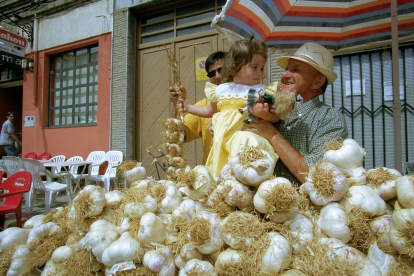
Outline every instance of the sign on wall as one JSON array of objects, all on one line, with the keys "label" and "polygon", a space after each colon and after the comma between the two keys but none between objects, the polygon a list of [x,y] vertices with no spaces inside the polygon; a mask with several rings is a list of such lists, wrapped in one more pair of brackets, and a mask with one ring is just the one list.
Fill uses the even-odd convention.
[{"label": "sign on wall", "polygon": [[17,67],[21,68],[21,57],[17,56],[1,51],[0,52],[0,64],[3,64],[8,65],[13,67]]},{"label": "sign on wall", "polygon": [[0,44],[0,52],[4,52],[21,57],[25,57],[25,51],[17,48],[13,46],[6,44],[1,44],[1,41]]},{"label": "sign on wall", "polygon": [[198,81],[209,80],[209,79],[206,74],[205,68],[205,64],[207,57],[203,57],[196,59],[195,63],[196,77],[196,81]]},{"label": "sign on wall", "polygon": [[14,34],[3,29],[0,29],[0,40],[20,47],[25,48],[27,47],[27,43],[26,38],[23,37],[16,34]]}]

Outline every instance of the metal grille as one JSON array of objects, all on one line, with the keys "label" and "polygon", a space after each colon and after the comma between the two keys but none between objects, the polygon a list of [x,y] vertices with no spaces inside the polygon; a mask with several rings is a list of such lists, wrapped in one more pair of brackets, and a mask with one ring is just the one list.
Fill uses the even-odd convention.
[{"label": "metal grille", "polygon": [[393,125],[392,68],[391,53],[389,49],[384,49],[375,51],[345,55],[335,57],[335,64],[334,71],[338,74],[338,78],[333,85],[328,88],[325,94],[321,96],[324,102],[341,110],[346,118],[350,138],[354,139],[366,149],[366,154],[363,166],[367,169],[383,166],[395,169],[394,143],[401,143],[402,149],[403,162],[414,161],[414,45],[406,45],[400,47],[399,59],[401,112],[401,141],[394,141]]}]

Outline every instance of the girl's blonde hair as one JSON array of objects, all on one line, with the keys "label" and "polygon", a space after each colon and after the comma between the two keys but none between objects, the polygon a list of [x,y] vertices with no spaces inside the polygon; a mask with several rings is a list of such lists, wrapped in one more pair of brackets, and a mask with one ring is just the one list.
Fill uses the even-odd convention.
[{"label": "girl's blonde hair", "polygon": [[251,62],[252,58],[254,54],[259,54],[263,56],[267,61],[267,46],[264,42],[254,39],[254,37],[250,37],[249,39],[245,40],[241,40],[234,43],[231,47],[225,59],[224,65],[221,73],[223,82],[229,82],[233,81],[234,77],[241,69],[245,65]]}]

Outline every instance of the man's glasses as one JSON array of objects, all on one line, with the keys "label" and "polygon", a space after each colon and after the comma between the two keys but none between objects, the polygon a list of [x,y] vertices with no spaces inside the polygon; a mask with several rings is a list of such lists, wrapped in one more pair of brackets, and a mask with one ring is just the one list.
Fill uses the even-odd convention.
[{"label": "man's glasses", "polygon": [[216,70],[219,74],[221,71],[222,67],[220,67],[216,69],[209,72],[208,72],[207,76],[209,77],[207,78],[213,78],[216,74]]}]

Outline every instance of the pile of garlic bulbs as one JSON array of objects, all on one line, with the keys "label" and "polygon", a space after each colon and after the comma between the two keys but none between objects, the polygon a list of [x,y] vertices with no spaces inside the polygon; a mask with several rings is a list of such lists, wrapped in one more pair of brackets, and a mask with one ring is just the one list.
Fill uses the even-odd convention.
[{"label": "pile of garlic bulbs", "polygon": [[[238,159],[229,160],[218,179],[213,179],[204,166],[180,169],[178,180],[135,180],[131,187],[105,193],[103,188],[89,185],[84,188],[68,206],[54,210],[44,216],[35,216],[24,223],[24,229],[12,227],[0,233],[0,275],[28,275],[36,267],[42,271],[42,275],[87,275],[99,273],[103,275],[296,275],[413,275],[414,268],[414,176],[401,176],[397,171],[386,168],[378,168],[367,171],[361,166],[365,152],[354,140],[346,139],[341,149],[327,151],[324,160],[311,168],[306,183],[299,188],[294,187],[287,179],[273,176],[262,169],[254,171],[257,163],[266,164],[270,158],[265,154],[258,154],[249,161],[238,165]],[[49,249],[40,251],[46,243]]]}]

